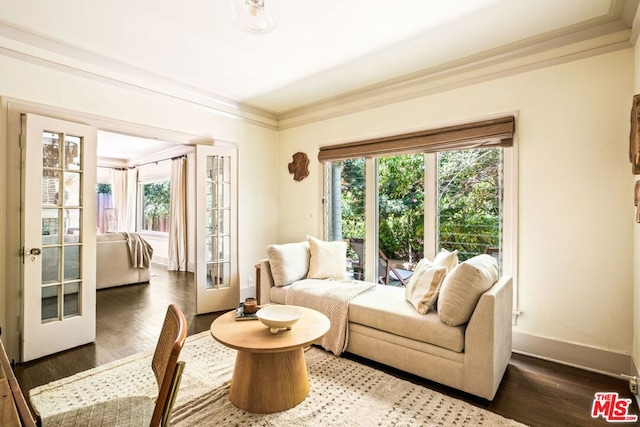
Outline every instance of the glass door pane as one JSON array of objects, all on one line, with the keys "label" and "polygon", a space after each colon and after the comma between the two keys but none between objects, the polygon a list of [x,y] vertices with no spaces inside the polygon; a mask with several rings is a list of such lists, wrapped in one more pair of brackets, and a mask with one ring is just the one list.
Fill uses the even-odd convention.
[{"label": "glass door pane", "polygon": [[365,238],[365,191],[366,187],[365,166],[365,158],[360,158],[333,162],[329,163],[327,172],[328,181],[326,186],[327,190],[327,239],[332,240],[344,240],[348,241],[347,262],[347,270],[352,278],[359,280],[364,280],[365,274],[365,258],[364,254]]},{"label": "glass door pane", "polygon": [[83,173],[80,161],[83,141],[81,137],[46,131],[42,135],[42,148],[41,219],[42,249],[41,319],[43,323],[61,320],[81,314],[78,301],[81,296],[82,282],[81,270],[82,222],[82,203]]},{"label": "glass door pane", "polygon": [[378,159],[377,177],[378,185],[378,245],[379,249],[378,266],[378,277],[380,282],[389,285],[405,285],[416,264],[424,255],[424,179],[425,163],[423,154],[412,154],[384,157]]},{"label": "glass door pane", "polygon": [[209,155],[206,162],[206,206],[205,221],[207,234],[205,240],[206,250],[205,254],[206,270],[206,289],[222,289],[231,287],[230,273],[231,269],[231,258],[230,254],[231,248],[231,192],[230,188],[231,166],[230,156]]},{"label": "glass door pane", "polygon": [[438,169],[438,249],[458,250],[458,258],[463,261],[481,253],[489,253],[499,259],[500,255],[503,189],[502,181],[503,173],[502,148],[488,148],[446,152],[438,153],[437,159]]}]

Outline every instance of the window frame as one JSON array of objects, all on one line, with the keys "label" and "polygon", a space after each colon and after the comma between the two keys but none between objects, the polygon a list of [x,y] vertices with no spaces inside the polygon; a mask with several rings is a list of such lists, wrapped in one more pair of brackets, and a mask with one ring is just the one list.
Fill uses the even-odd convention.
[{"label": "window frame", "polygon": [[[392,155],[410,154],[415,153],[416,147],[401,146],[395,150],[389,149],[389,142],[395,138],[391,136],[372,140],[321,147],[318,159],[325,163],[323,183],[323,198],[326,198],[330,189],[330,162],[350,158],[365,157],[365,242],[374,242],[365,246],[365,265],[377,265],[378,245],[377,241],[378,231],[378,165],[377,158]],[[501,124],[499,139],[475,144],[475,146],[498,147],[503,148],[503,187],[501,256],[502,260],[502,275],[511,276],[513,281],[513,319],[514,325],[519,313],[517,258],[518,260],[518,148],[515,131],[515,115],[506,118],[498,119]],[[454,140],[451,146],[441,143],[422,148],[425,159],[424,190],[425,194],[424,219],[424,253],[427,258],[434,259],[437,249],[437,236],[436,227],[438,222],[437,191],[437,152],[473,148],[475,142],[467,140],[466,145]],[[415,136],[438,134],[437,130],[406,134],[414,141],[420,140]],[[375,269],[365,269],[365,280],[375,282]],[[328,209],[324,211],[324,234],[327,239]],[[375,148],[380,141],[384,142],[384,152],[376,153]],[[510,122],[511,134],[507,135],[503,132]],[[402,139],[407,135],[397,135],[397,139]],[[367,147],[361,152],[355,147]],[[337,157],[332,158],[330,153],[338,153]],[[475,123],[485,124],[491,121],[483,121]],[[454,127],[441,128],[448,131]],[[469,128],[472,124],[460,127]]]}]

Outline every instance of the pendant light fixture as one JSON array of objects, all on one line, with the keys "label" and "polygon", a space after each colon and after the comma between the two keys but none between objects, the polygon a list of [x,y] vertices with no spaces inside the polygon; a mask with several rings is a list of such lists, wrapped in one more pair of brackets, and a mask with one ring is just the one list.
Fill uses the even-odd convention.
[{"label": "pendant light fixture", "polygon": [[278,22],[277,15],[277,7],[276,0],[229,0],[233,19],[243,30],[253,33],[260,34],[265,34],[274,30]]}]

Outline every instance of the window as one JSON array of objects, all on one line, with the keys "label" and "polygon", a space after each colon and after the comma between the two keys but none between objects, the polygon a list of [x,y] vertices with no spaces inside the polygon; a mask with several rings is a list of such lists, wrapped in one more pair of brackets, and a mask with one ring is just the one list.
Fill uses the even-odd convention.
[{"label": "window", "polygon": [[97,218],[96,225],[97,223],[98,232],[101,234],[117,231],[117,219],[113,205],[112,188],[111,184],[103,183],[97,183],[96,188],[97,198],[96,196],[97,205],[96,214]]},{"label": "window", "polygon": [[452,250],[458,250],[458,258],[463,261],[481,253],[494,253],[499,256],[501,244],[502,196],[502,148],[491,148],[487,149],[474,149],[437,153],[437,216],[438,222],[437,247]]},{"label": "window", "polygon": [[151,182],[140,183],[140,230],[167,233],[169,229],[170,197],[170,180]]},{"label": "window", "polygon": [[328,176],[327,189],[330,196],[326,199],[329,213],[327,224],[327,235],[330,240],[339,240],[344,239],[348,241],[348,270],[355,279],[364,279],[364,259],[365,215],[365,158],[359,158],[328,163]]},{"label": "window", "polygon": [[[514,237],[511,228],[514,223],[514,178],[513,145],[514,117],[498,119],[401,136],[381,139],[321,148],[319,158],[326,163],[325,187],[327,239],[349,241],[349,261],[354,277],[375,281],[375,277],[380,277],[380,259],[383,255],[397,265],[409,269],[423,257],[432,259],[440,249],[458,250],[460,261],[482,253],[488,253],[497,258],[503,273],[513,275]],[[366,259],[376,267],[365,265]]]},{"label": "window", "polygon": [[423,154],[409,154],[384,157],[377,159],[377,163],[378,247],[387,258],[415,264],[424,256],[424,182],[425,160]]}]

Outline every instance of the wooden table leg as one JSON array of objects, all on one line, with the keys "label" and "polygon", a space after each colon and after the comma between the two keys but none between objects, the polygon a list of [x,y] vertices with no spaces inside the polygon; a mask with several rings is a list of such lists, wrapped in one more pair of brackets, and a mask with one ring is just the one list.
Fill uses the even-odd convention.
[{"label": "wooden table leg", "polygon": [[273,353],[256,353],[245,351],[238,351],[230,387],[230,400],[238,407],[252,413],[273,413],[292,408],[304,400],[308,394],[310,388],[303,348],[289,351]]}]

